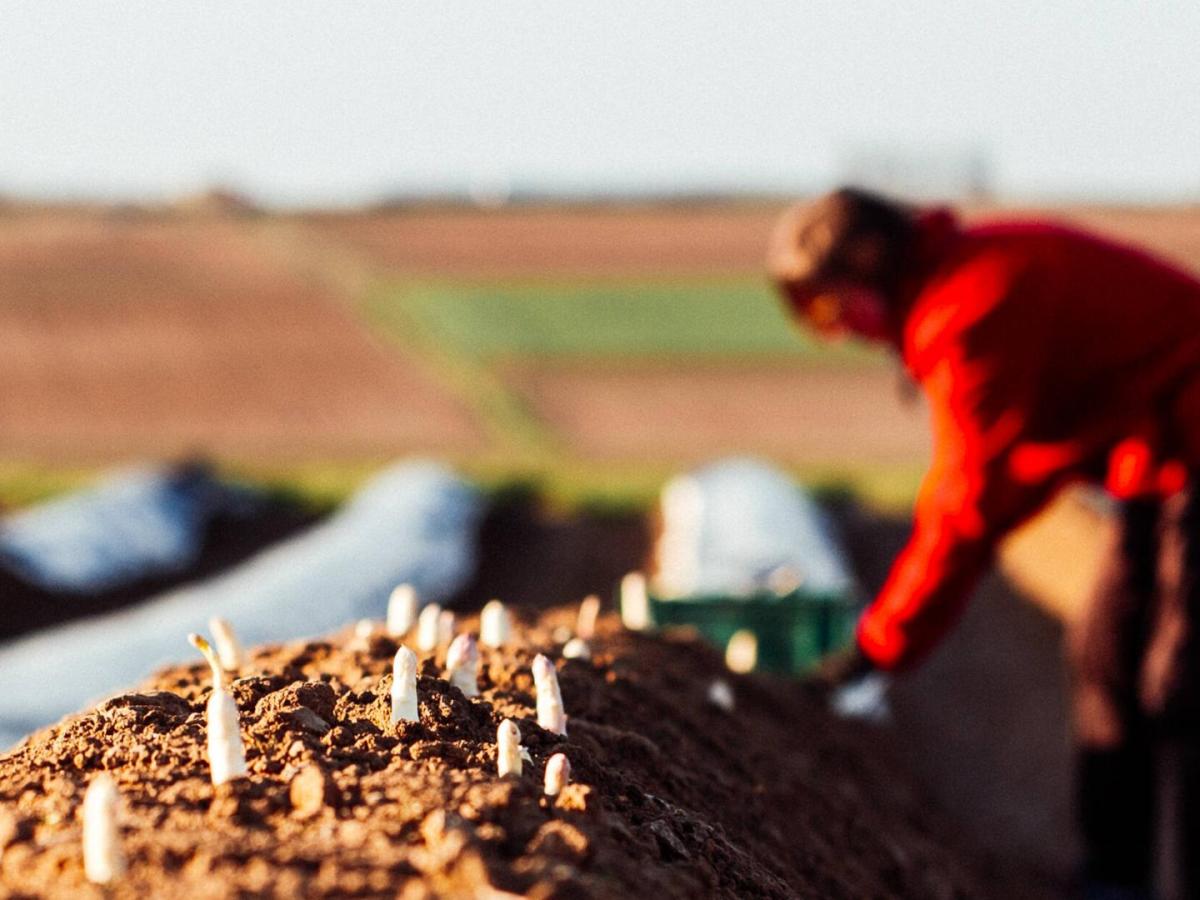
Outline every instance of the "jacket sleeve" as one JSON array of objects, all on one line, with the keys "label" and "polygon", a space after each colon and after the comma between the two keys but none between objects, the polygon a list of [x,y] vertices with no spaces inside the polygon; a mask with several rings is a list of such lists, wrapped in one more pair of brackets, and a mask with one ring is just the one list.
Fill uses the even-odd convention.
[{"label": "jacket sleeve", "polygon": [[942,357],[923,380],[931,409],[934,438],[933,462],[918,495],[913,533],[874,602],[868,607],[858,625],[857,640],[864,654],[878,667],[889,670],[908,668],[925,656],[957,621],[975,584],[990,565],[999,539],[1040,507],[1053,494],[1050,480],[1020,481],[1010,474],[1009,458],[1023,436],[1041,368],[1037,328],[1017,303],[994,316]]}]

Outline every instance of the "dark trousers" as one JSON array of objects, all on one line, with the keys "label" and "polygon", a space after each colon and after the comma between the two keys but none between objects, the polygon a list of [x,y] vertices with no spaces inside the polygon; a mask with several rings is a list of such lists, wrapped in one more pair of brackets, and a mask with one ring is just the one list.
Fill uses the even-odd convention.
[{"label": "dark trousers", "polygon": [[[1195,491],[1166,500],[1140,499],[1123,503],[1120,526],[1089,608],[1071,631],[1070,650],[1074,682],[1074,722],[1078,751],[1078,809],[1085,846],[1086,875],[1090,880],[1133,886],[1149,886],[1154,871],[1156,839],[1173,848],[1175,881],[1186,897],[1200,897],[1200,680],[1196,626],[1200,621],[1200,495]],[[1173,811],[1171,833],[1156,835],[1161,785],[1167,788]],[[1167,785],[1157,762],[1170,757],[1172,777]]]}]

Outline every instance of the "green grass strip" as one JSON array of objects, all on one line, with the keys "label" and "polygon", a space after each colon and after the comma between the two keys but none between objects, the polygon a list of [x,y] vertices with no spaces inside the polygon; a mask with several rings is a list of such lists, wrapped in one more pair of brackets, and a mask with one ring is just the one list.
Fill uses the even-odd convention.
[{"label": "green grass strip", "polygon": [[778,300],[761,279],[744,277],[714,276],[691,279],[554,279],[507,281],[382,281],[371,292],[365,304],[373,319],[385,328],[402,329],[407,339],[416,335],[451,352],[482,361],[518,358],[703,359],[707,361],[779,358],[818,364],[871,364],[879,361],[881,353],[852,344],[825,345],[815,341],[790,322]]}]

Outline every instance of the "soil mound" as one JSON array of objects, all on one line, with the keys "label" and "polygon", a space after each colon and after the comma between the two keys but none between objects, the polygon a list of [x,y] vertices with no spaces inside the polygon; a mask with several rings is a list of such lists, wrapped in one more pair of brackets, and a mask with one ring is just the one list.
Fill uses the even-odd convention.
[{"label": "soil mound", "polygon": [[[468,699],[440,675],[445,650],[423,657],[419,668],[420,722],[389,725],[390,666],[396,642],[341,633],[328,640],[260,648],[230,687],[239,707],[250,776],[214,791],[205,754],[205,707],[211,680],[203,663],[163,671],[139,688],[32,736],[0,764],[0,888],[22,895],[85,896],[79,813],[84,787],[100,770],[111,773],[122,795],[122,840],[129,868],[111,896],[504,896],[505,892],[537,897],[987,897],[980,875],[866,733],[826,716],[794,683],[764,677],[728,675],[715,652],[684,633],[652,638],[623,631],[613,615],[602,617],[589,660],[557,658],[575,609],[556,608],[520,623],[512,646],[483,652],[477,699]],[[555,657],[569,723],[567,737],[537,726],[530,663],[539,649]],[[531,758],[520,778],[496,776],[496,728],[506,716],[518,724]],[[554,800],[541,794],[545,760],[558,751],[569,757],[573,783]],[[732,712],[710,704],[707,693],[715,677],[727,678],[737,702]]]}]

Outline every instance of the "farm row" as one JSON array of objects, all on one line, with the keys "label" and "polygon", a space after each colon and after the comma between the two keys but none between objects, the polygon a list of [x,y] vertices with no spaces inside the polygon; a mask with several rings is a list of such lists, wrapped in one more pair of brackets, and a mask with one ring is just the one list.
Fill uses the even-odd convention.
[{"label": "farm row", "polygon": [[[716,652],[683,636],[663,640],[624,631],[613,614],[597,622],[589,657],[567,658],[562,637],[578,627],[573,604],[522,617],[501,647],[486,647],[472,679],[446,678],[451,648],[420,651],[419,669],[404,673],[417,699],[397,722],[393,659],[416,657],[394,636],[343,631],[319,640],[257,648],[235,661],[226,681],[221,664],[167,668],[139,687],[36,734],[5,760],[0,785],[4,808],[0,884],[19,893],[53,896],[171,897],[247,893],[259,896],[441,896],[622,897],[650,892],[663,897],[974,897],[1011,896],[986,875],[948,823],[922,806],[920,795],[870,737],[838,721],[790,684],[769,677],[726,673]],[[550,685],[571,716],[567,727],[547,727],[543,699]],[[569,785],[542,776],[556,757],[570,759]],[[726,702],[709,700],[714,678],[726,685]]]}]

